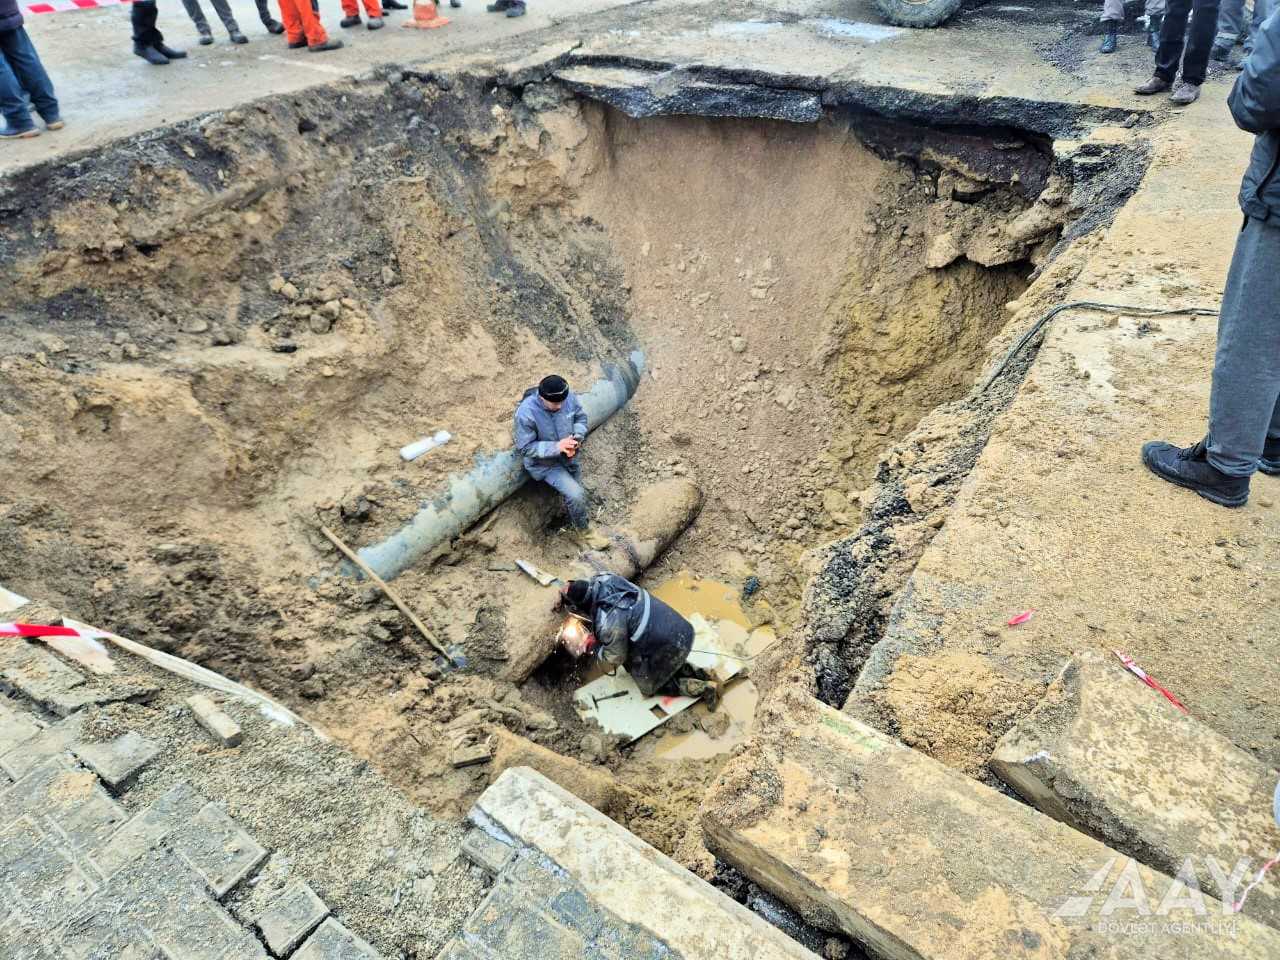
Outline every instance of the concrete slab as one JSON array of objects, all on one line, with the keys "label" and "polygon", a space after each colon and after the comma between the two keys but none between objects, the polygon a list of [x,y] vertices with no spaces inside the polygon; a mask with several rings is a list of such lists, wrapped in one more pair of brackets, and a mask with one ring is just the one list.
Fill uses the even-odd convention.
[{"label": "concrete slab", "polygon": [[[990,763],[997,775],[1040,810],[1163,872],[1175,875],[1189,862],[1202,890],[1221,899],[1237,899],[1239,890],[1222,890],[1222,879],[1232,876],[1240,857],[1250,858],[1250,875],[1280,847],[1280,828],[1272,819],[1273,796],[1280,775],[1138,681],[1112,656],[1091,651],[1069,661],[1035,710],[1017,723],[1000,741]],[[1251,890],[1244,913],[1272,926],[1280,926],[1280,882],[1272,879]],[[1210,856],[1221,868],[1209,869]]]},{"label": "concrete slab", "polygon": [[225,747],[237,747],[242,739],[241,728],[206,695],[196,695],[187,699],[187,703],[198,723]]},{"label": "concrete slab", "polygon": [[0,757],[34,737],[43,728],[33,716],[25,711],[20,711],[0,700]]},{"label": "concrete slab", "polygon": [[303,882],[291,887],[272,903],[256,923],[268,948],[275,956],[282,957],[291,953],[328,914],[328,908],[307,883]]},{"label": "concrete slab", "polygon": [[[804,691],[784,688],[760,707],[757,736],[729,763],[709,794],[701,817],[708,848],[821,927],[840,930],[887,958],[1002,960],[1012,955],[1040,958],[1096,957],[1183,959],[1265,957],[1280,951],[1280,934],[1268,927],[1225,913],[1223,904],[1205,899],[1203,912],[1163,900],[1174,881],[1122,857],[1096,841],[917,752],[815,700]],[[1127,890],[1145,891],[1143,898],[1123,899]]]},{"label": "concrete slab", "polygon": [[71,751],[101,778],[112,790],[118,790],[126,785],[159,753],[158,745],[144,738],[134,730],[108,741],[75,743]]},{"label": "concrete slab", "polygon": [[126,820],[125,812],[102,788],[93,774],[78,768],[68,759],[54,758],[45,761],[5,790],[0,791],[0,809],[6,819],[25,815],[57,833],[62,844],[75,852],[88,852],[103,844]]},{"label": "concrete slab", "polygon": [[294,955],[295,960],[378,960],[380,955],[367,943],[332,918],[328,918]]},{"label": "concrete slab", "polygon": [[484,828],[498,831],[551,861],[563,873],[590,896],[592,907],[606,913],[628,931],[658,940],[675,956],[724,960],[812,959],[811,955],[788,937],[543,776],[525,767],[506,770],[479,798],[471,816]]}]

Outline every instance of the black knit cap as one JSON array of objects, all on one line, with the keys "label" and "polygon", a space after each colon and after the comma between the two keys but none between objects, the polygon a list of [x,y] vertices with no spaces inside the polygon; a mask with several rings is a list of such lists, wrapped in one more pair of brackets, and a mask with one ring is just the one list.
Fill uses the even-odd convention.
[{"label": "black knit cap", "polygon": [[538,391],[540,397],[551,402],[560,402],[566,399],[569,391],[568,382],[562,377],[557,375],[549,375],[540,381]]},{"label": "black knit cap", "polygon": [[570,580],[566,587],[565,598],[571,606],[579,610],[584,609],[588,599],[590,584],[588,580]]}]

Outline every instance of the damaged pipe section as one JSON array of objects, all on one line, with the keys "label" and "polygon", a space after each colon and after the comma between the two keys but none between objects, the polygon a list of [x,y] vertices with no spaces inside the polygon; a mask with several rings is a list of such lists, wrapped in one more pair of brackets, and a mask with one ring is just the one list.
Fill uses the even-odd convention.
[{"label": "damaged pipe section", "polygon": [[[391,580],[408,568],[420,557],[444,542],[453,539],[518,490],[528,480],[519,455],[513,448],[496,453],[477,455],[475,466],[467,474],[451,476],[446,488],[422,508],[406,526],[382,542],[359,549],[358,556],[383,580]],[[604,377],[578,398],[589,417],[589,430],[594,430],[610,419],[636,393],[644,367],[644,354],[634,350],[625,364],[607,366]],[[353,567],[343,567],[347,575],[359,575]]]},{"label": "damaged pipe section", "polygon": [[[695,484],[681,480],[659,482],[645,489],[622,524],[603,528],[611,543],[607,549],[585,553],[567,569],[557,572],[564,580],[588,578],[597,573],[608,572],[633,580],[656,560],[696,518],[703,505],[703,493]],[[527,581],[512,590],[506,618],[506,650],[508,657],[500,673],[501,678],[515,682],[523,681],[553,652],[563,617],[552,610],[558,599],[558,589],[544,587]]]}]

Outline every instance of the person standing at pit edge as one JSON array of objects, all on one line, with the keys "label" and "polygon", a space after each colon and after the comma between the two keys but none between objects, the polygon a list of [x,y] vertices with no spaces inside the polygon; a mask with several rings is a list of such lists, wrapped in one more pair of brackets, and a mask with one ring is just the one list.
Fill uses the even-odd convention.
[{"label": "person standing at pit edge", "polygon": [[[1100,50],[1104,55],[1116,52],[1118,44],[1118,27],[1125,19],[1125,5],[1123,0],[1104,0],[1102,13],[1100,18],[1104,28],[1104,35]],[[1147,43],[1154,51],[1158,46],[1158,39],[1167,5],[1166,0],[1146,0],[1144,12],[1147,20]]]},{"label": "person standing at pit edge", "polygon": [[134,53],[153,65],[168,65],[171,60],[187,58],[187,52],[173,49],[165,45],[163,35],[157,27],[158,11],[156,0],[135,0],[131,8],[131,22],[133,31]]},{"label": "person standing at pit edge", "polygon": [[279,0],[280,9],[285,28],[288,49],[299,49],[306,46],[310,52],[321,52],[343,48],[343,41],[335,39],[330,39],[319,19],[318,12],[311,0]]},{"label": "person standing at pit edge", "polygon": [[[1219,0],[1169,0],[1162,24],[1155,59],[1155,69],[1152,78],[1134,89],[1135,94],[1148,96],[1172,89],[1169,100],[1176,105],[1189,105],[1198,99],[1206,75],[1209,58],[1217,28]],[[1181,80],[1175,84],[1180,62],[1182,71]]]},{"label": "person standing at pit edge", "polygon": [[40,132],[32,119],[27,102],[28,96],[49,131],[59,130],[64,126],[51,82],[25,29],[23,17],[15,0],[0,0],[0,110],[5,122],[0,131],[0,139],[25,139],[39,136]]},{"label": "person standing at pit edge", "polygon": [[586,491],[580,483],[581,466],[577,456],[589,430],[587,414],[563,377],[550,374],[525,392],[514,414],[514,447],[522,456],[525,471],[535,480],[549,485],[561,495],[571,522],[588,548],[600,549],[608,542],[591,531]]},{"label": "person standing at pit edge", "polygon": [[1257,136],[1238,197],[1245,219],[1237,240],[1222,300],[1212,381],[1207,436],[1185,449],[1163,441],[1150,441],[1142,447],[1142,461],[1156,475],[1225,507],[1242,507],[1247,503],[1251,476],[1258,470],[1280,476],[1280,270],[1280,120],[1280,17],[1272,16],[1259,27],[1253,50],[1227,101],[1237,126]]}]

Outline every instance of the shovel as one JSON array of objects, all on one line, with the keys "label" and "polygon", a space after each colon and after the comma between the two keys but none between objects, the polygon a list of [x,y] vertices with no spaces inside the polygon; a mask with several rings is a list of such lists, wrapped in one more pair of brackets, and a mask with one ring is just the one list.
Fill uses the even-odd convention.
[{"label": "shovel", "polygon": [[545,587],[556,585],[564,585],[563,580],[546,573],[527,561],[517,559],[515,562],[518,568],[529,577]]}]

